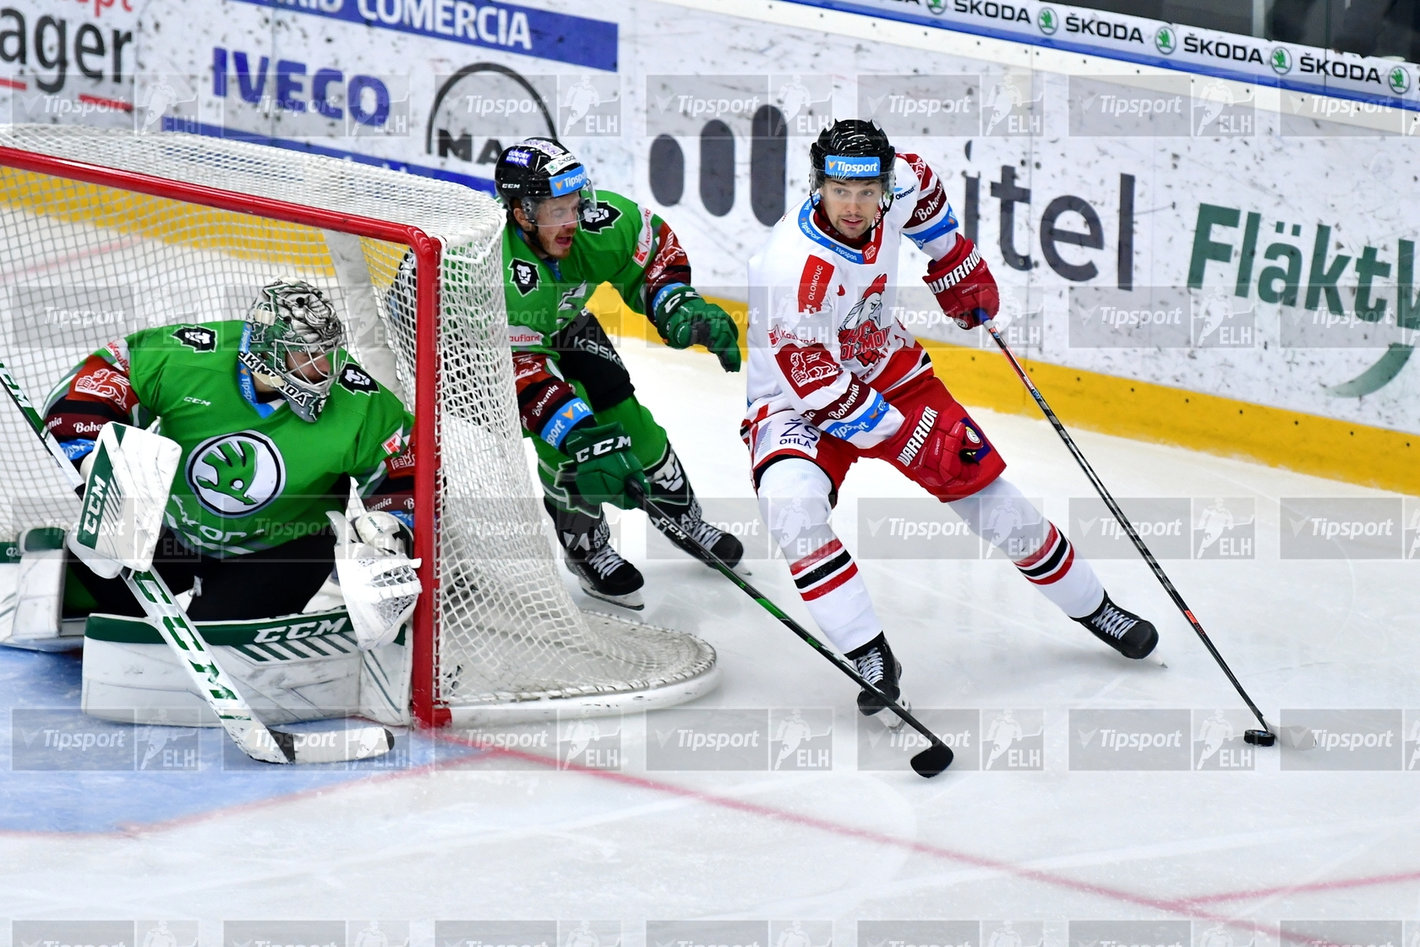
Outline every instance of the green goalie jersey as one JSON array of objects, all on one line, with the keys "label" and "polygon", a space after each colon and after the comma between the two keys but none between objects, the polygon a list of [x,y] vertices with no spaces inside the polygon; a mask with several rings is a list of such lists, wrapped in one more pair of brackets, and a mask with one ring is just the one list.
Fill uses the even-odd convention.
[{"label": "green goalie jersey", "polygon": [[302,421],[281,398],[263,401],[238,357],[248,323],[237,320],[161,327],[134,333],[93,353],[60,385],[47,406],[46,424],[75,463],[92,450],[100,428],[110,421],[148,426],[179,443],[183,455],[165,514],[165,523],[190,549],[221,558],[259,551],[327,529],[326,511],[343,511],[350,477],[361,496],[388,495],[387,510],[406,519],[413,507],[406,490],[412,483],[413,458],[407,446],[413,419],[400,400],[347,357],[315,422]]}]

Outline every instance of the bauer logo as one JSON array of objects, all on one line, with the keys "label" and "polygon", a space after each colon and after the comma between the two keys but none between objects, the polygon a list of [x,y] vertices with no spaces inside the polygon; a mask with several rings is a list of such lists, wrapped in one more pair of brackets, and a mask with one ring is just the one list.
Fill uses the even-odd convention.
[{"label": "bauer logo", "polygon": [[[925,737],[906,723],[891,730],[880,719],[855,717],[857,727],[856,738],[859,770],[878,771],[901,771],[911,757],[927,749],[929,745]],[[980,740],[980,711],[973,709],[914,708],[910,711],[926,728],[933,732],[952,749],[954,756],[953,769],[977,770],[981,764],[977,750]],[[880,714],[890,714],[892,710],[882,710]]]},{"label": "bauer logo", "polygon": [[722,770],[729,771],[765,770],[769,764],[768,711],[763,709],[721,709],[677,709],[662,711],[647,718],[647,770],[654,771]]},{"label": "bauer logo", "polygon": [[[1117,498],[1117,503],[1135,533],[1157,559],[1188,559],[1190,555],[1191,500],[1187,498],[1156,498]],[[1095,559],[1135,559],[1139,554],[1126,528],[1099,497],[1071,497],[1069,501],[1069,523],[1067,534],[1080,555]]]},{"label": "bauer logo", "polygon": [[[858,556],[865,560],[881,559],[890,560],[979,559],[982,555],[982,544],[961,516],[940,502],[929,498],[865,498],[858,500]],[[978,510],[981,501],[969,498],[960,502]]]},{"label": "bauer logo", "polygon": [[346,947],[346,924],[344,920],[272,920],[224,921],[222,925],[222,947],[323,947]]},{"label": "bauer logo", "polygon": [[1039,771],[1044,769],[1044,711],[1039,709],[1003,709],[999,710],[982,710],[980,715],[981,725],[980,754],[982,771]]},{"label": "bauer logo", "polygon": [[11,769],[15,771],[132,771],[135,765],[134,729],[130,724],[110,722],[72,709],[17,708],[11,711]]},{"label": "bauer logo", "polygon": [[1068,947],[1191,947],[1192,939],[1191,922],[1184,920],[1072,920],[1068,922]]},{"label": "bauer logo", "polygon": [[1189,137],[1193,119],[1189,80],[1188,76],[1120,77],[1112,81],[1102,78],[1073,75],[1068,78],[1069,134],[1073,136],[1110,138],[1129,137]]},{"label": "bauer logo", "polygon": [[773,947],[832,947],[834,940],[833,922],[829,920],[771,920],[769,924],[769,944]]},{"label": "bauer logo", "polygon": [[17,947],[99,947],[135,947],[135,923],[130,920],[16,920],[11,922],[11,943]]},{"label": "bauer logo", "polygon": [[862,75],[858,77],[857,114],[860,118],[877,122],[889,136],[911,134],[919,139],[925,136],[968,138],[982,134],[981,75],[916,74],[912,75]]},{"label": "bauer logo", "polygon": [[435,920],[434,925],[434,947],[559,947],[559,933],[557,920]]},{"label": "bauer logo", "polygon": [[1229,711],[1219,709],[1210,711],[1192,710],[1192,751],[1193,769],[1203,771],[1249,771],[1256,768],[1256,750],[1243,739],[1244,731],[1255,725],[1251,716],[1245,711]]},{"label": "bauer logo", "polygon": [[785,710],[769,710],[769,769],[779,771],[828,770],[833,767],[833,751],[834,715],[831,709],[795,709]]},{"label": "bauer logo", "polygon": [[645,947],[769,947],[769,922],[765,920],[646,920],[644,941]]},{"label": "bauer logo", "polygon": [[1282,559],[1393,559],[1401,556],[1403,509],[1400,498],[1307,498],[1281,498],[1280,555]]},{"label": "bauer logo", "polygon": [[879,920],[859,920],[857,926],[857,947],[981,947],[981,923],[974,920],[947,920],[883,919]]},{"label": "bauer logo", "polygon": [[1336,770],[1367,771],[1400,770],[1403,764],[1404,721],[1402,711],[1391,709],[1344,709],[1340,710],[1306,709],[1281,712],[1282,729],[1300,726],[1309,732],[1316,744],[1304,752],[1282,754],[1281,761],[1282,770],[1332,771]]},{"label": "bauer logo", "polygon": [[[1188,349],[1192,342],[1192,303],[1186,290],[1178,287],[1143,287],[1127,292],[1111,286],[1071,285],[1067,292],[1067,345],[1071,348],[1091,349],[1164,348]],[[1102,234],[1098,224],[1091,226],[1092,232]]]},{"label": "bauer logo", "polygon": [[623,717],[572,717],[559,719],[557,727],[557,756],[560,767],[566,769],[585,769],[619,771],[625,761],[622,739]]},{"label": "bauer logo", "polygon": [[1249,497],[1214,498],[1195,498],[1191,499],[1192,553],[1195,559],[1254,559],[1257,553],[1256,528],[1256,499]]},{"label": "bauer logo", "polygon": [[1191,325],[1192,345],[1196,348],[1254,348],[1260,344],[1255,306],[1247,303],[1222,290],[1204,291],[1192,296]]},{"label": "bauer logo", "polygon": [[1106,770],[1190,770],[1190,713],[1186,710],[1122,709],[1100,710],[1082,709],[1069,711],[1069,769],[1095,771]]},{"label": "bauer logo", "polygon": [[1301,947],[1319,947],[1323,945],[1347,945],[1351,947],[1406,947],[1404,922],[1398,919],[1283,919],[1278,930],[1279,944]]}]

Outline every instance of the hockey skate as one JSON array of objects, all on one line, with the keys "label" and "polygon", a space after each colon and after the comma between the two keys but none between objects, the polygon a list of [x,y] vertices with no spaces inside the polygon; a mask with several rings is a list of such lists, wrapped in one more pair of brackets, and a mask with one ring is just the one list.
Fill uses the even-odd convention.
[{"label": "hockey skate", "polygon": [[567,569],[577,577],[582,588],[588,595],[633,610],[644,609],[644,601],[640,592],[645,580],[638,569],[623,558],[610,543],[610,530],[605,518],[599,515],[595,517],[580,511],[564,510],[548,502],[547,506],[553,517],[558,538],[564,550]]},{"label": "hockey skate", "polygon": [[[896,660],[887,642],[884,633],[880,634],[867,644],[848,652],[846,656],[852,661],[859,674],[868,682],[875,685],[884,695],[902,706],[905,710],[910,708],[900,697],[899,681],[902,668],[900,662]],[[857,701],[860,714],[871,717],[879,714],[887,705],[877,693],[864,688],[858,696]],[[878,717],[888,728],[897,730],[904,722],[895,712]]]},{"label": "hockey skate", "polygon": [[[703,510],[673,449],[667,444],[665,455],[657,465],[646,470],[654,499],[696,543],[735,571],[748,575],[748,570],[738,567],[745,551],[738,538],[705,521],[703,517]],[[697,558],[702,558],[698,550],[689,545],[681,545],[670,532],[664,535],[684,551]]]},{"label": "hockey skate", "polygon": [[1114,604],[1106,594],[1100,606],[1091,615],[1075,619],[1087,628],[1098,638],[1126,657],[1135,660],[1147,657],[1157,645],[1158,635],[1153,624]]},{"label": "hockey skate", "polygon": [[681,518],[680,525],[693,539],[717,558],[736,571],[747,575],[748,571],[738,567],[744,552],[743,545],[738,538],[697,517],[693,519],[688,515]]}]

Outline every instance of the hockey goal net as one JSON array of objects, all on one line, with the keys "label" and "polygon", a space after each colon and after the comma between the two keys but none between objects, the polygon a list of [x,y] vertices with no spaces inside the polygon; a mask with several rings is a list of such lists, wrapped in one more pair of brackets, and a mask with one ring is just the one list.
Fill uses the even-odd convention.
[{"label": "hockey goal net", "polygon": [[[40,404],[73,364],[111,339],[151,326],[242,318],[260,286],[278,276],[300,277],[327,289],[345,320],[353,357],[402,396],[416,414],[416,544],[424,587],[414,624],[413,714],[424,723],[504,721],[661,706],[687,700],[714,686],[714,650],[694,636],[580,611],[565,589],[520,434],[503,307],[500,238],[504,215],[494,200],[461,185],[320,156],[204,136],[49,126],[0,127],[0,278],[4,284],[0,356],[31,400]],[[5,450],[0,458],[1,539],[29,526],[71,524],[78,504],[12,406],[4,412]],[[406,256],[418,262],[416,281],[396,278]]]}]

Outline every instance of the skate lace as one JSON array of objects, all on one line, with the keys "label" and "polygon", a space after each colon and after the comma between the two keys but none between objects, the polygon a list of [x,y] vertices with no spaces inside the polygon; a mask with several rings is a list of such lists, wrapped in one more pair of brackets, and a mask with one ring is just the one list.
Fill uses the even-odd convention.
[{"label": "skate lace", "polygon": [[698,519],[689,523],[682,522],[682,527],[697,543],[708,549],[713,547],[724,535],[723,531],[702,519]]},{"label": "skate lace", "polygon": [[857,657],[855,661],[859,674],[870,683],[876,684],[882,681],[884,676],[884,655],[878,648],[874,648],[866,654]]},{"label": "skate lace", "polygon": [[600,577],[605,578],[613,572],[625,561],[612,546],[608,545],[595,551],[585,559],[586,564],[596,571]]},{"label": "skate lace", "polygon": [[1102,613],[1092,619],[1092,623],[1100,631],[1114,638],[1120,638],[1132,628],[1139,620],[1107,603]]}]

